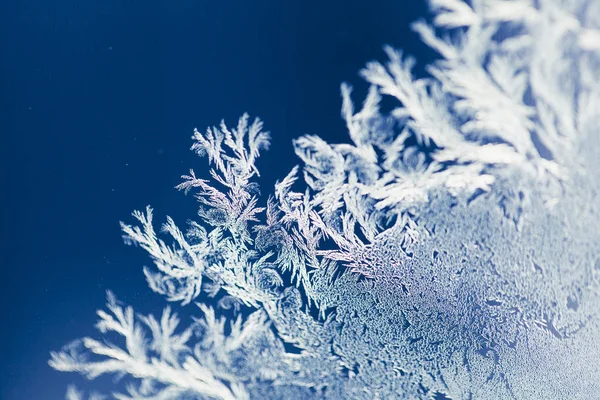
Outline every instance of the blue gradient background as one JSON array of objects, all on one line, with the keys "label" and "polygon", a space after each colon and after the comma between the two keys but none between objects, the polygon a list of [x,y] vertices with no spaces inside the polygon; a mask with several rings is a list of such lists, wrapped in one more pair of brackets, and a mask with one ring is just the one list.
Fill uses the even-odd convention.
[{"label": "blue gradient background", "polygon": [[117,221],[131,221],[130,211],[153,205],[158,223],[169,213],[180,225],[195,214],[195,199],[173,189],[190,167],[205,176],[208,164],[189,151],[194,126],[202,130],[224,118],[232,126],[244,111],[261,117],[272,134],[272,147],[259,161],[263,195],[297,163],[290,140],[303,134],[317,134],[331,142],[347,141],[345,127],[340,118],[339,84],[345,80],[355,85],[356,101],[362,100],[366,86],[356,74],[370,59],[384,60],[382,45],[388,43],[418,57],[420,70],[433,56],[409,29],[409,23],[428,14],[424,2],[381,0],[359,1],[285,1],[279,0],[231,1],[23,0],[0,2],[0,85],[1,235],[0,260],[2,271],[0,349],[0,399],[63,399],[67,384],[73,382],[83,389],[94,388],[107,394],[116,386],[111,377],[89,383],[77,375],[55,372],[48,365],[49,351],[56,350],[72,339],[95,334],[95,310],[103,305],[107,288],[141,312],[158,312],[166,302],[147,287],[140,267],[151,263],[142,250],[124,246]]}]

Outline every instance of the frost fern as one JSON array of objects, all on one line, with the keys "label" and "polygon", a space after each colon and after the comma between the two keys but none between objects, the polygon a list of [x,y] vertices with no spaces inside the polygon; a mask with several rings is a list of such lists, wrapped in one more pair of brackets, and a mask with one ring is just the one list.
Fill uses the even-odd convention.
[{"label": "frost fern", "polygon": [[[151,289],[182,306],[196,300],[200,317],[183,329],[168,306],[160,317],[137,315],[108,294],[107,311],[99,311],[98,330],[122,338],[122,345],[85,338],[52,355],[51,366],[59,370],[79,372],[90,378],[115,372],[133,379],[118,399],[373,398],[593,398],[599,392],[600,264],[597,198],[600,182],[593,173],[600,167],[598,131],[600,120],[600,4],[596,1],[570,0],[430,0],[434,25],[419,21],[412,27],[442,58],[429,67],[429,78],[415,78],[411,71],[416,61],[387,46],[388,63],[370,62],[361,74],[371,85],[360,109],[355,109],[350,85],[342,84],[342,116],[349,132],[349,143],[331,144],[313,135],[295,139],[293,148],[302,162],[302,184],[297,166],[279,182],[265,204],[259,204],[256,160],[270,139],[257,118],[251,125],[246,114],[231,131],[225,124],[194,134],[193,151],[208,158],[210,180],[191,172],[177,188],[196,194],[200,221],[190,223],[184,234],[170,217],[161,229],[172,243],[168,245],[154,230],[152,208],[133,214],[139,225],[121,224],[127,242],[140,246],[151,255],[156,267],[143,269]],[[397,104],[391,111],[380,108],[382,96],[390,96]],[[75,388],[68,389],[68,399],[84,398]]]}]

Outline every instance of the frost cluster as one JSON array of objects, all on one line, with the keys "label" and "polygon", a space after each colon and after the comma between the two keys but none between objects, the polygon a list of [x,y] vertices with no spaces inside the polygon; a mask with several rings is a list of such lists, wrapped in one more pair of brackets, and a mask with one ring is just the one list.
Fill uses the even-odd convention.
[{"label": "frost cluster", "polygon": [[[152,208],[134,214],[136,225],[121,224],[126,240],[149,252],[155,267],[143,269],[150,288],[170,301],[197,308],[197,318],[184,328],[169,306],[158,316],[137,314],[110,294],[97,326],[108,340],[84,338],[51,355],[50,365],[57,370],[79,372],[91,379],[104,374],[121,374],[128,382],[125,393],[112,393],[116,399],[383,399],[401,398],[472,399],[593,399],[600,394],[600,179],[595,175],[600,166],[600,2],[595,0],[429,0],[435,16],[431,25],[419,20],[412,27],[442,58],[427,68],[430,78],[416,79],[411,72],[415,60],[387,47],[387,63],[370,62],[361,74],[371,86],[359,110],[353,104],[350,85],[342,84],[342,115],[350,135],[348,143],[330,144],[316,136],[304,136],[293,142],[302,163],[276,184],[273,194],[262,205],[258,196],[256,160],[270,142],[260,120],[243,116],[232,130],[224,124],[194,134],[193,150],[210,162],[210,177],[199,177],[192,170],[177,188],[194,193],[199,203],[198,220],[189,222],[185,233],[169,217],[162,226],[163,240],[154,228]],[[85,395],[70,387],[68,399],[83,399]],[[383,96],[391,97],[392,109],[379,107]]]}]

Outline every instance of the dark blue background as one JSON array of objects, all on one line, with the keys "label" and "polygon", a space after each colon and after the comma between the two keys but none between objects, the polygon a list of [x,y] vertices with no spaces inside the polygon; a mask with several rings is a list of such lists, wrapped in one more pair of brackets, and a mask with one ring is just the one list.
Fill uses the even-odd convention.
[{"label": "dark blue background", "polygon": [[[357,74],[367,61],[384,58],[381,46],[387,43],[418,56],[421,68],[432,56],[409,28],[409,23],[428,14],[423,3],[410,1],[287,0],[233,1],[22,0],[0,2],[1,57],[0,118],[1,143],[1,224],[2,312],[0,334],[0,398],[5,399],[62,399],[68,382],[83,383],[77,375],[54,372],[48,365],[49,352],[78,337],[94,334],[95,310],[104,304],[105,290],[111,288],[120,298],[142,312],[159,311],[165,302],[147,288],[140,266],[151,263],[143,251],[123,245],[118,220],[131,221],[130,212],[151,203],[159,223],[168,214],[181,224],[196,213],[194,200],[173,189],[190,167],[200,175],[207,174],[206,160],[196,158],[189,149],[194,126],[202,130],[224,118],[232,126],[244,111],[260,116],[273,137],[271,149],[260,160],[262,190],[268,194],[275,180],[284,176],[297,162],[290,140],[308,132],[337,143],[348,140],[340,116],[339,84],[345,80],[355,85],[358,102],[366,88]],[[110,378],[90,385],[110,394]]]}]

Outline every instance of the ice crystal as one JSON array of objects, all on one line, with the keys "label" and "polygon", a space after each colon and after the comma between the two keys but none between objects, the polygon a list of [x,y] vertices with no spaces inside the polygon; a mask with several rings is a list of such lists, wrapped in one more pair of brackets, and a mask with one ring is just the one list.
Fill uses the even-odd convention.
[{"label": "ice crystal", "polygon": [[[114,372],[131,378],[126,394],[113,394],[117,399],[408,398],[540,398],[591,399],[600,393],[600,239],[598,203],[600,155],[600,3],[587,0],[430,0],[434,25],[419,21],[412,27],[442,58],[429,67],[430,78],[415,78],[410,70],[416,61],[387,46],[388,63],[369,62],[361,74],[371,85],[360,110],[354,109],[351,86],[342,84],[342,116],[349,132],[349,143],[331,144],[314,135],[295,139],[294,150],[302,162],[302,184],[297,166],[277,184],[266,204],[258,204],[256,159],[269,142],[260,120],[243,116],[234,130],[225,125],[194,133],[193,150],[210,161],[210,178],[198,178],[193,170],[177,188],[197,195],[200,218],[184,234],[170,217],[162,228],[173,244],[161,240],[154,229],[152,208],[133,213],[138,225],[121,224],[126,240],[148,251],[156,267],[143,269],[150,288],[173,302],[197,304],[199,317],[184,328],[168,306],[159,317],[138,315],[108,294],[107,311],[98,311],[100,332],[122,337],[122,345],[85,338],[53,354],[49,364],[57,370],[79,372],[90,378]],[[397,106],[389,112],[379,109],[383,95],[393,98]],[[71,387],[66,398],[83,400],[83,394]]]}]

